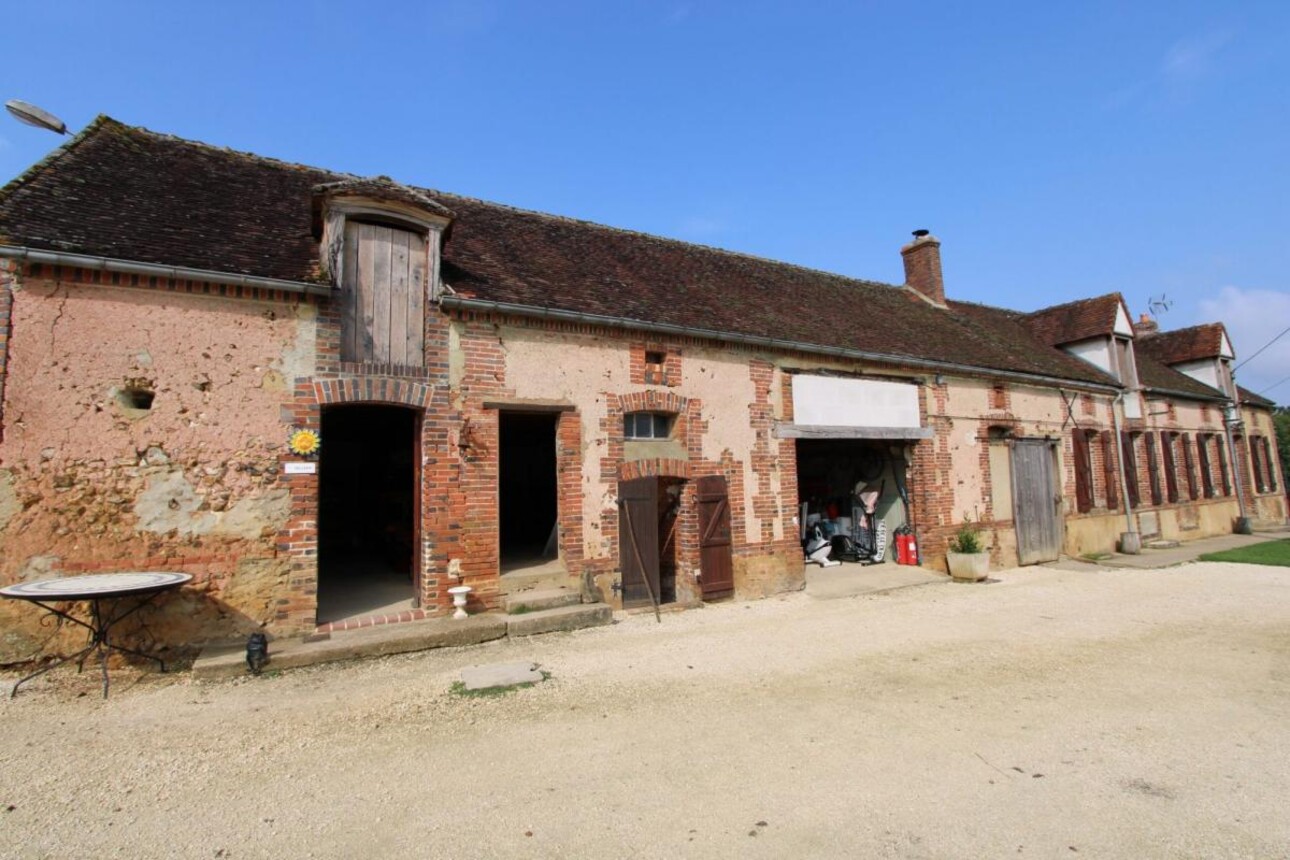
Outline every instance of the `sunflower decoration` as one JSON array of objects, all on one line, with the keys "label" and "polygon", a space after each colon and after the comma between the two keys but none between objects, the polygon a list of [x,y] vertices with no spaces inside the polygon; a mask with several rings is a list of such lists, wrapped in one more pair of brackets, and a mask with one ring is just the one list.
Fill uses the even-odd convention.
[{"label": "sunflower decoration", "polygon": [[289,449],[298,456],[311,456],[316,455],[320,448],[320,436],[316,431],[305,429],[296,429],[289,438]]}]

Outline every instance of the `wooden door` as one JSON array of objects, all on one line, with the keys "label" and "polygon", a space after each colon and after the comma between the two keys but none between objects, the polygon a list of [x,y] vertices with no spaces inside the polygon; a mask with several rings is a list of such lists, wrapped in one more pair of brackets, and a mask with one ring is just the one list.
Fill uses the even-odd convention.
[{"label": "wooden door", "polygon": [[1019,563],[1024,565],[1056,560],[1060,553],[1061,537],[1060,496],[1058,492],[1052,443],[1044,440],[1018,440],[1012,446],[1012,466],[1014,505],[1014,518],[1018,547]]},{"label": "wooden door", "polygon": [[705,600],[732,595],[734,590],[731,545],[731,518],[726,481],[723,476],[709,476],[698,479],[696,483],[696,501],[699,522],[702,596]]},{"label": "wooden door", "polygon": [[419,367],[424,365],[425,289],[427,250],[424,236],[410,231],[377,224],[349,221],[346,225],[340,310],[342,319],[341,356],[342,361],[364,362]]},{"label": "wooden door", "polygon": [[619,549],[623,607],[649,606],[658,600],[660,586],[658,524],[659,487],[657,478],[650,477],[620,482],[618,486],[620,515]]}]

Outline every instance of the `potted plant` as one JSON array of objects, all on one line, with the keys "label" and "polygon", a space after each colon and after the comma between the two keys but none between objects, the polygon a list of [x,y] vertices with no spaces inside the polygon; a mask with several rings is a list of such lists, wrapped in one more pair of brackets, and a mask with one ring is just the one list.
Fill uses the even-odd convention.
[{"label": "potted plant", "polygon": [[949,543],[947,555],[947,563],[951,577],[958,581],[977,582],[986,578],[989,571],[989,555],[982,542],[981,533],[969,520],[965,520]]}]

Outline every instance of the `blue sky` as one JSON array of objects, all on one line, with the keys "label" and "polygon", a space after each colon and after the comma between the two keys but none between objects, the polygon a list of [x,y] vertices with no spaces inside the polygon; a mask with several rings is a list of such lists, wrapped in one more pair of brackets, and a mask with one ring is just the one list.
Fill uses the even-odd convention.
[{"label": "blue sky", "polygon": [[[0,96],[38,103],[79,129],[101,111],[131,124],[293,161],[407,182],[889,282],[904,280],[898,250],[913,228],[927,227],[941,238],[948,295],[1024,310],[1118,289],[1136,316],[1158,295],[1171,303],[1159,320],[1166,330],[1218,318],[1227,322],[1239,354],[1250,355],[1290,323],[1290,5],[1284,2],[870,3],[533,2],[313,3],[11,2],[5,8],[5,68]],[[0,123],[0,175],[7,180],[44,155],[58,140],[4,118]],[[1241,383],[1257,392],[1290,375],[1289,334],[1238,372]],[[1290,403],[1290,380],[1267,393]]]}]

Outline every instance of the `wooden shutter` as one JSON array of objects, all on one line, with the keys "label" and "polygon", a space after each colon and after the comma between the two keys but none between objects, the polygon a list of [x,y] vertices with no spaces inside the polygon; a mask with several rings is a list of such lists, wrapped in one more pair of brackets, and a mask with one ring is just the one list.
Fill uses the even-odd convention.
[{"label": "wooden shutter", "polygon": [[658,520],[658,479],[653,477],[619,482],[619,504],[620,510],[619,547],[622,594],[624,608],[647,606],[658,602],[660,591]]},{"label": "wooden shutter", "polygon": [[1212,498],[1216,495],[1208,449],[1212,435],[1206,434],[1198,434],[1196,438],[1197,453],[1204,498]]},{"label": "wooden shutter", "polygon": [[424,367],[425,288],[427,254],[425,237],[417,233],[385,225],[348,221],[345,228],[344,259],[340,308],[342,320],[341,360],[413,367]]},{"label": "wooden shutter", "polygon": [[1159,435],[1162,454],[1166,488],[1168,501],[1172,503],[1180,501],[1173,441],[1176,434],[1162,430]]},{"label": "wooden shutter", "polygon": [[1118,478],[1116,457],[1114,453],[1113,436],[1112,431],[1101,431],[1101,444],[1104,464],[1104,477],[1106,485],[1106,502],[1108,510],[1116,510],[1118,506]]},{"label": "wooden shutter", "polygon": [[1249,449],[1251,463],[1251,467],[1253,471],[1256,489],[1259,492],[1266,492],[1267,488],[1261,461],[1262,457],[1261,447],[1259,443],[1261,437],[1255,436],[1249,436],[1247,442]]},{"label": "wooden shutter", "polygon": [[732,557],[731,516],[726,481],[723,476],[704,476],[696,482],[696,502],[699,520],[702,594],[705,600],[732,595],[734,590]]},{"label": "wooden shutter", "polygon": [[1194,461],[1192,450],[1192,440],[1190,434],[1184,433],[1181,437],[1185,474],[1189,499],[1194,500],[1199,499],[1199,489],[1195,474]]},{"label": "wooden shutter", "polygon": [[1228,455],[1228,450],[1220,437],[1216,435],[1215,437],[1221,477],[1223,496],[1231,496],[1233,491],[1229,466]]},{"label": "wooden shutter", "polygon": [[1163,504],[1163,498],[1158,459],[1156,455],[1156,435],[1148,432],[1144,435],[1145,447],[1145,454],[1147,458],[1150,483],[1151,502],[1155,507]]},{"label": "wooden shutter", "polygon": [[1266,466],[1268,478],[1268,487],[1270,491],[1276,491],[1278,488],[1277,475],[1278,470],[1276,461],[1273,456],[1270,442],[1268,437],[1263,437],[1264,455],[1264,459]]},{"label": "wooden shutter", "polygon": [[1128,431],[1121,431],[1121,454],[1126,481],[1129,505],[1135,508],[1141,505],[1141,500],[1138,471],[1133,437]]},{"label": "wooden shutter", "polygon": [[1077,510],[1082,513],[1088,513],[1093,508],[1093,476],[1088,433],[1081,429],[1075,429],[1072,434],[1076,488]]}]

